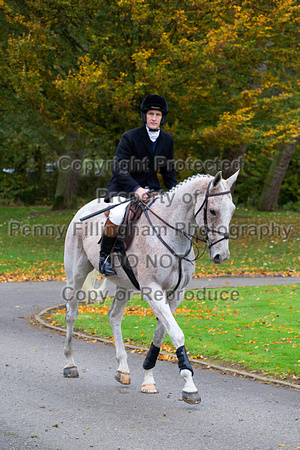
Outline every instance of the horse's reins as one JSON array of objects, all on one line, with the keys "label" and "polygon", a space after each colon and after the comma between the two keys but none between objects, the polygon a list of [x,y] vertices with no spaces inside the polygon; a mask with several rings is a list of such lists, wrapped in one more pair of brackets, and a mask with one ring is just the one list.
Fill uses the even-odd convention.
[{"label": "horse's reins", "polygon": [[[207,214],[208,199],[211,197],[229,194],[232,192],[230,191],[225,191],[218,193],[210,193],[209,191],[213,180],[211,180],[208,185],[203,203],[197,211],[194,216],[195,218],[203,208],[204,219],[205,237],[206,238],[202,238],[197,235],[195,236],[188,233],[175,227],[167,222],[152,210],[147,204],[140,200],[140,205],[152,229],[157,237],[170,252],[174,256],[178,258],[179,262],[179,274],[177,283],[175,287],[171,292],[175,292],[180,284],[182,272],[182,260],[185,260],[191,263],[198,259],[200,252],[197,243],[199,241],[204,242],[206,245],[200,257],[205,253],[206,246],[210,249],[212,246],[224,240],[229,239],[230,236],[228,232],[227,233],[217,230],[212,230],[208,227]],[[188,249],[185,254],[181,255],[177,254],[165,241],[158,232],[152,222],[149,216],[148,210],[162,222],[170,228],[182,234],[190,241],[190,245]],[[214,242],[210,243],[209,244],[210,240],[208,234],[210,232],[217,233],[223,235],[223,237]],[[197,249],[197,255],[194,260],[187,259],[187,257],[191,250],[193,244]],[[196,243],[192,241],[195,239]]]},{"label": "horse's reins", "polygon": [[[144,214],[156,236],[172,254],[180,259],[185,259],[186,261],[193,262],[187,258],[186,258],[189,253],[190,253],[192,246],[192,239],[190,239],[191,235],[179,229],[178,229],[167,222],[154,212],[148,205],[143,202],[141,202],[141,207],[144,213]],[[187,238],[190,240],[190,246],[186,253],[184,255],[180,255],[175,252],[164,240],[158,232],[152,222],[149,216],[148,212],[149,211],[166,225],[172,229],[181,233]]]}]

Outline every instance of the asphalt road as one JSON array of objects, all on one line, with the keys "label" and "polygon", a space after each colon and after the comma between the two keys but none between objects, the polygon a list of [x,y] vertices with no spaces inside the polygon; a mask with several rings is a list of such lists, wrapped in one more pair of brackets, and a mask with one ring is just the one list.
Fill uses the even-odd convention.
[{"label": "asphalt road", "polygon": [[[113,347],[97,343],[92,343],[79,339],[74,339],[75,355],[80,374],[79,379],[67,379],[62,376],[64,336],[45,328],[30,325],[27,318],[43,308],[61,303],[60,291],[63,284],[59,282],[41,282],[37,283],[0,283],[0,347],[1,355],[0,372],[1,388],[0,411],[0,449],[106,449],[242,449],[293,449],[300,448],[300,392],[289,388],[263,384],[255,381],[221,374],[217,371],[195,368],[194,379],[202,398],[201,405],[189,405],[180,400],[182,384],[177,365],[159,360],[156,369],[156,383],[161,393],[154,395],[141,394],[140,388],[143,378],[142,362],[145,356],[128,353],[133,384],[125,388],[113,379],[117,365]],[[285,282],[297,283],[299,279],[280,279]]]}]

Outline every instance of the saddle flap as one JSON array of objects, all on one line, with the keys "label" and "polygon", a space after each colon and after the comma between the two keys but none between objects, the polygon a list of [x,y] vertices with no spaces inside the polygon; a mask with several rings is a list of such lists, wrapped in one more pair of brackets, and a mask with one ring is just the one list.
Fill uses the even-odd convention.
[{"label": "saddle flap", "polygon": [[122,223],[119,228],[118,235],[118,239],[122,241],[125,249],[129,248],[133,240],[135,233],[135,226],[134,226],[140,217],[143,211],[138,202],[134,201],[129,203],[126,209],[124,219]]},{"label": "saddle flap", "polygon": [[[134,199],[132,202],[130,202],[126,208],[124,218],[122,223],[119,227],[118,236],[118,240],[122,241],[124,245],[124,249],[127,250],[131,245],[135,235],[136,228],[136,224],[143,212],[139,202]],[[157,192],[151,192],[146,202],[152,204],[157,198]]]}]

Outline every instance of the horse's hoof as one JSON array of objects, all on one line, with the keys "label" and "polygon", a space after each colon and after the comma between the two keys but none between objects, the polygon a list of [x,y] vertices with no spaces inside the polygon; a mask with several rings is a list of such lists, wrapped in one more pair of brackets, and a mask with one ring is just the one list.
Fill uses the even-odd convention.
[{"label": "horse's hoof", "polygon": [[73,378],[78,378],[79,376],[79,374],[76,366],[71,366],[73,367],[66,367],[63,369],[63,373],[64,377]]},{"label": "horse's hoof", "polygon": [[130,378],[130,374],[125,372],[117,371],[115,375],[115,377],[116,381],[120,382],[120,383],[125,385],[129,385],[131,381]]},{"label": "horse's hoof", "polygon": [[190,393],[191,392],[188,392],[182,391],[182,400],[186,402],[186,403],[193,404],[199,404],[201,401],[201,399],[199,395],[198,391]]},{"label": "horse's hoof", "polygon": [[154,394],[159,392],[154,383],[151,383],[147,384],[143,384],[141,387],[141,392],[149,394]]}]

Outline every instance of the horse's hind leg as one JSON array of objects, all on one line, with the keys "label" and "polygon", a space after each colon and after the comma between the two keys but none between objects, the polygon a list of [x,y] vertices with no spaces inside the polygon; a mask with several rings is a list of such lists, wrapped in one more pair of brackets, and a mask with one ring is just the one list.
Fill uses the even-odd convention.
[{"label": "horse's hind leg", "polygon": [[130,373],[127,361],[127,354],[124,346],[121,328],[121,324],[123,316],[124,310],[133,293],[133,290],[129,290],[117,287],[116,293],[112,304],[110,308],[108,313],[112,330],[114,335],[116,354],[116,358],[119,364],[118,368],[115,375],[115,379],[119,382],[123,384],[130,384]]},{"label": "horse's hind leg", "polygon": [[66,341],[64,349],[64,353],[67,359],[66,365],[63,370],[63,376],[71,378],[75,378],[79,376],[78,370],[73,357],[72,341],[74,324],[78,314],[78,292],[81,288],[84,282],[86,277],[93,267],[83,252],[80,256],[73,254],[77,252],[69,252],[65,257],[65,267],[67,278],[67,285],[63,290],[62,296],[66,302],[66,316],[67,332]]}]

